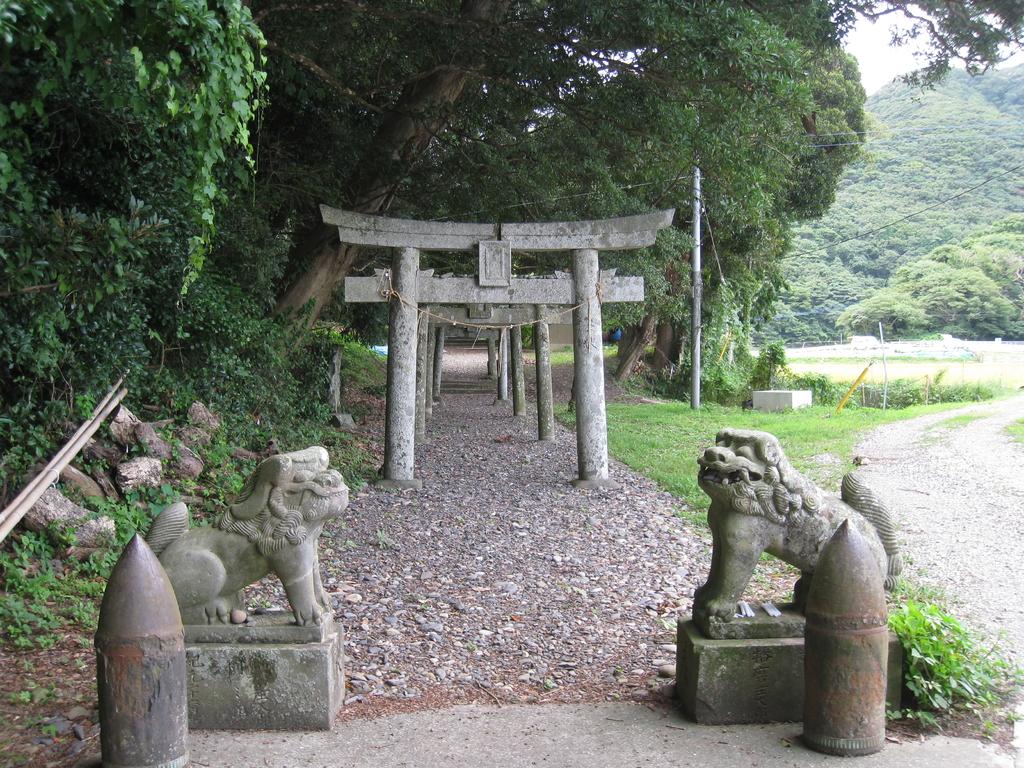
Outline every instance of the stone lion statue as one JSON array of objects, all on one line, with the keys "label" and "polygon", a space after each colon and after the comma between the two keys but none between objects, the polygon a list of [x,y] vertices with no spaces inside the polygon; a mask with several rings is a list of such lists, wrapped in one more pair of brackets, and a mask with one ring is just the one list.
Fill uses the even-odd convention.
[{"label": "stone lion statue", "polygon": [[248,618],[242,606],[241,590],[270,573],[276,574],[282,582],[298,625],[318,624],[330,609],[321,581],[318,558],[318,539],[325,521],[339,516],[348,504],[348,489],[340,473],[329,468],[327,449],[312,446],[305,450],[271,456],[260,463],[246,482],[235,503],[229,506],[215,526],[190,527],[187,507],[180,502],[164,509],[155,519],[146,537],[168,574],[185,624],[242,623]]},{"label": "stone lion statue", "polygon": [[700,488],[712,499],[708,519],[714,541],[709,579],[694,594],[694,619],[704,628],[711,620],[730,621],[762,553],[766,551],[800,569],[802,574],[794,589],[794,604],[802,612],[821,550],[838,527],[847,518],[870,543],[887,590],[893,587],[902,568],[893,519],[887,508],[863,483],[855,471],[848,474],[842,480],[841,499],[826,494],[792,467],[776,437],[765,432],[723,428],[717,435],[715,446],[707,449],[698,459]]}]

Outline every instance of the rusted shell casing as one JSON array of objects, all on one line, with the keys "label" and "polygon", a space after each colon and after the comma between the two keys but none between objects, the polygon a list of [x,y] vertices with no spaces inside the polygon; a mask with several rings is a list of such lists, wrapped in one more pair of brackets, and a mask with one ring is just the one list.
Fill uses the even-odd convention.
[{"label": "rusted shell casing", "polygon": [[823,753],[842,756],[865,755],[880,751],[885,743],[885,706],[888,642],[887,613],[882,574],[867,541],[855,528],[844,522],[824,547],[814,574],[806,606],[804,740],[809,747]]},{"label": "rusted shell casing", "polygon": [[146,542],[137,533],[126,547],[111,574],[102,601],[95,639],[102,764],[110,768],[178,768],[188,765],[188,726],[184,632],[173,588],[162,566]]}]

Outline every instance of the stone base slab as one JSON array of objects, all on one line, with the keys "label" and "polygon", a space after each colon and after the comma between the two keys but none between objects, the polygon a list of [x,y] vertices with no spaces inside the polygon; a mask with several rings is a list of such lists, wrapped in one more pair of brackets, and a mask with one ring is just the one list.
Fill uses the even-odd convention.
[{"label": "stone base slab", "polygon": [[[804,638],[707,639],[692,621],[679,621],[677,634],[676,697],[685,715],[699,724],[718,725],[802,721],[804,702]],[[890,633],[887,688],[887,708],[899,708],[902,680],[902,651],[896,636]]]},{"label": "stone base slab", "polygon": [[[221,626],[216,628],[222,642],[186,642],[188,689],[189,728],[197,730],[329,730],[344,701],[343,636],[341,628],[329,619],[314,633],[323,637],[307,641],[279,642],[288,629],[279,621],[270,621],[265,634],[261,637],[258,625]],[[313,629],[292,626],[297,630]]]},{"label": "stone base slab", "polygon": [[585,479],[579,478],[570,481],[574,488],[582,490],[616,490],[622,487],[619,482],[608,478],[595,478]]},{"label": "stone base slab", "polygon": [[421,490],[423,486],[422,480],[414,478],[412,479],[382,479],[375,482],[374,485],[379,488],[386,490]]},{"label": "stone base slab", "polygon": [[755,612],[755,617],[738,617],[725,620],[715,617],[695,616],[694,621],[703,637],[714,639],[752,639],[796,637],[801,639],[804,635],[805,617],[790,604],[778,605],[781,615],[774,617],[767,614],[759,604],[750,603]]}]

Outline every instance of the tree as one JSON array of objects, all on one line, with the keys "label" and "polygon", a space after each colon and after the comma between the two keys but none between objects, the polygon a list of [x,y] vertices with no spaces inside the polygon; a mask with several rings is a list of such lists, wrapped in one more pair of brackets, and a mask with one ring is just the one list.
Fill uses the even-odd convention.
[{"label": "tree", "polygon": [[181,290],[196,278],[215,241],[218,203],[251,172],[249,131],[263,80],[260,63],[261,34],[240,0],[192,3],[163,0],[103,0],[71,4],[29,0],[0,8],[0,58],[4,67],[0,88],[0,374],[0,411],[12,418],[0,419],[0,456],[8,446],[6,431],[19,418],[32,423],[48,401],[88,402],[92,388],[106,388],[125,367],[143,371],[164,340],[175,334]]},{"label": "tree", "polygon": [[1024,329],[1024,296],[1022,274],[1024,262],[1024,217],[1017,215],[999,222],[989,229],[955,244],[949,244],[933,249],[926,257],[905,265],[895,272],[888,285],[843,312],[836,323],[847,332],[873,332],[879,321],[893,335],[941,332],[969,338],[1018,337]]},{"label": "tree", "polygon": [[863,301],[853,305],[842,312],[836,321],[836,325],[847,334],[857,334],[876,335],[879,325],[883,327],[888,338],[894,338],[917,335],[929,328],[930,320],[924,308],[914,296],[903,289],[894,287],[885,287]]}]

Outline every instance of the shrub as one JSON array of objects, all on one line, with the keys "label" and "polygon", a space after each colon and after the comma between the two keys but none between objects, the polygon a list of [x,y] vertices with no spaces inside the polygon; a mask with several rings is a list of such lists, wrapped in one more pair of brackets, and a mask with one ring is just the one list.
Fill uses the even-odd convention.
[{"label": "shrub", "polygon": [[768,344],[762,348],[753,369],[750,379],[750,390],[761,390],[770,389],[778,376],[784,372],[786,364],[785,347],[783,342],[777,341]]},{"label": "shrub", "polygon": [[[958,384],[943,384],[937,375],[936,382],[926,389],[924,379],[894,379],[889,381],[886,401],[887,407],[897,409],[926,403],[975,402],[995,398],[999,392],[999,388],[996,384],[983,382],[970,382]],[[883,384],[870,384],[863,387],[861,398],[862,403],[869,407],[881,407],[883,402]]]},{"label": "shrub", "polygon": [[1016,673],[1011,666],[996,653],[994,648],[985,646],[956,619],[934,603],[920,603],[910,600],[889,616],[889,626],[899,639],[904,651],[905,668],[904,677],[905,685],[914,698],[914,709],[901,713],[934,724],[934,713],[962,709],[973,710],[998,703]]},{"label": "shrub", "polygon": [[813,402],[817,405],[836,405],[847,390],[847,385],[835,381],[824,374],[810,373],[796,375],[791,373],[783,378],[782,382],[787,388],[805,390],[811,390],[813,397]]},{"label": "shrub", "polygon": [[724,405],[738,405],[748,399],[750,390],[748,383],[750,376],[750,370],[749,366],[725,363],[719,363],[708,366],[704,371],[702,378],[702,395],[704,400]]}]

